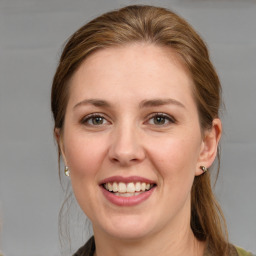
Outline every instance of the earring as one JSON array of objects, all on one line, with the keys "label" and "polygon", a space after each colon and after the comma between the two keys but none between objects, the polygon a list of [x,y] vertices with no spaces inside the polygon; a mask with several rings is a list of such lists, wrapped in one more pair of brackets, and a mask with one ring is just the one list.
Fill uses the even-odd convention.
[{"label": "earring", "polygon": [[204,166],[200,166],[200,168],[203,172],[204,173],[208,171],[208,170],[209,169]]},{"label": "earring", "polygon": [[65,168],[64,172],[67,177],[71,176],[70,175],[70,171],[68,167],[66,165]]}]

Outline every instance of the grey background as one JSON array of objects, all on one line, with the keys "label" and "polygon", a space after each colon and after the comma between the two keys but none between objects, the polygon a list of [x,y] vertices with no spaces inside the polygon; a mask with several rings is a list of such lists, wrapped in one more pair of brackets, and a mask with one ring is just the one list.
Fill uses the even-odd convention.
[{"label": "grey background", "polygon": [[[50,92],[51,82],[63,43],[73,32],[87,21],[103,12],[130,4],[141,3],[158,5],[173,9],[191,23],[207,42],[214,63],[221,79],[223,87],[223,95],[226,107],[223,113],[224,134],[222,140],[222,159],[221,172],[216,190],[217,196],[221,202],[228,224],[231,242],[256,252],[256,101],[256,1],[220,1],[199,0],[175,1],[168,0],[154,1],[132,1],[110,0],[106,1],[58,0],[0,0],[0,217],[2,224],[0,239],[0,247],[6,256],[56,256],[61,254],[58,238],[58,213],[64,194],[59,183],[57,171],[57,154],[52,135],[53,124],[50,111]],[[80,235],[75,236],[76,231],[71,234],[74,242],[73,249],[82,244]]]}]

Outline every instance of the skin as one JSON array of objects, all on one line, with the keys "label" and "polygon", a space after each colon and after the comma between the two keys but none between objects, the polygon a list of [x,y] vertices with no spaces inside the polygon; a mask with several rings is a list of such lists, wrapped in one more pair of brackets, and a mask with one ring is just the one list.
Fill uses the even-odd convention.
[{"label": "skin", "polygon": [[[104,49],[89,56],[81,65],[71,78],[70,85],[70,95],[66,112],[63,132],[56,130],[56,136],[60,146],[65,164],[69,167],[73,190],[80,207],[92,222],[95,238],[97,255],[178,255],[203,255],[204,243],[197,241],[190,227],[190,193],[194,177],[202,174],[201,165],[209,167],[214,160],[221,131],[221,123],[219,119],[214,119],[212,129],[202,132],[200,126],[197,108],[192,93],[192,80],[176,54],[170,50],[147,44],[132,44],[126,46]],[[117,206],[106,199],[99,184],[104,179],[116,175],[125,177],[138,176],[152,180],[157,185],[149,198],[138,205],[130,206]],[[94,112],[98,117],[90,117]]]}]

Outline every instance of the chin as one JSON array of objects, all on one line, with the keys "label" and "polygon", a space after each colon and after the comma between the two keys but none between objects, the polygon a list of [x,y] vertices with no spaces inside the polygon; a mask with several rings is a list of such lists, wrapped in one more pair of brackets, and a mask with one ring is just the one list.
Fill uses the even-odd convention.
[{"label": "chin", "polygon": [[136,229],[134,226],[133,229],[125,230],[124,229],[112,231],[110,234],[111,236],[116,238],[116,239],[129,241],[140,240],[144,238],[149,235],[149,231],[148,231],[145,229]]},{"label": "chin", "polygon": [[119,220],[115,219],[113,222],[109,223],[103,227],[104,233],[116,239],[125,240],[139,240],[144,238],[153,232],[153,225],[152,220],[147,222],[145,218],[134,218],[134,216],[131,218],[120,218]]}]

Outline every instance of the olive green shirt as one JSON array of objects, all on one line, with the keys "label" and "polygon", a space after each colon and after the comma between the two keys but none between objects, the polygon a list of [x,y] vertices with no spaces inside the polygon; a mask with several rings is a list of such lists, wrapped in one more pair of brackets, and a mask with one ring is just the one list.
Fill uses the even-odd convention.
[{"label": "olive green shirt", "polygon": [[236,248],[238,255],[239,256],[256,256],[252,254],[253,253],[247,252],[243,249],[239,247],[236,247]]},{"label": "olive green shirt", "polygon": [[[93,255],[95,251],[95,246],[94,237],[91,237],[86,244],[77,251],[73,256],[93,256]],[[256,256],[251,253],[246,251],[241,248],[230,245],[231,246],[230,255],[228,256]],[[212,254],[209,249],[210,248],[206,248],[205,253],[204,251],[204,256],[217,256]],[[221,256],[220,254],[219,256]]]}]

